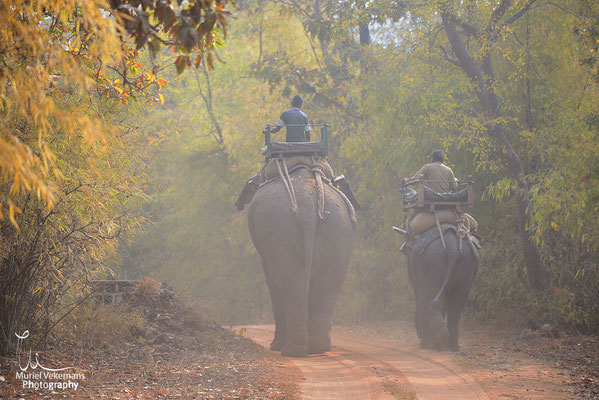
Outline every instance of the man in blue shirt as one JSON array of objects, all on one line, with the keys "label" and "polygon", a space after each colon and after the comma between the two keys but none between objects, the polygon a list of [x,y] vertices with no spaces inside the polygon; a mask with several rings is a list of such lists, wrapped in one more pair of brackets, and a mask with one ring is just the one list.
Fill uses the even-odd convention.
[{"label": "man in blue shirt", "polygon": [[311,129],[307,115],[301,111],[303,100],[299,94],[293,97],[291,102],[292,108],[283,112],[275,125],[271,130],[271,133],[277,133],[284,125],[287,131],[286,142],[306,142],[310,141],[310,133]]}]

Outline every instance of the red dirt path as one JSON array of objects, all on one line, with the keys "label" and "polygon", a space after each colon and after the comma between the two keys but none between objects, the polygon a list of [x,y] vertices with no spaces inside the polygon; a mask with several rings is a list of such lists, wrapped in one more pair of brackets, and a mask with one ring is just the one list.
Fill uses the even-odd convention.
[{"label": "red dirt path", "polygon": [[[516,359],[503,354],[495,358],[487,354],[473,362],[466,361],[463,354],[441,353],[419,349],[414,340],[393,339],[367,334],[335,330],[332,335],[333,351],[303,358],[285,358],[284,362],[291,370],[299,368],[302,376],[300,387],[301,396],[305,399],[428,399],[464,400],[481,399],[575,399],[572,386],[567,382],[563,372],[548,365],[519,354]],[[274,326],[247,326],[246,336],[267,348],[272,339]]]}]

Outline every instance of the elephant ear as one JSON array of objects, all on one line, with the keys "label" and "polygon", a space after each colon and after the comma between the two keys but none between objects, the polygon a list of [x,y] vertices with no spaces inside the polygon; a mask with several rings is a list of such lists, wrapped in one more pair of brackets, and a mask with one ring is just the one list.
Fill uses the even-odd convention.
[{"label": "elephant ear", "polygon": [[250,203],[259,187],[258,180],[254,177],[247,181],[242,190],[238,198],[235,203],[236,208],[240,211],[244,210],[245,205]]},{"label": "elephant ear", "polygon": [[341,175],[334,179],[334,184],[347,198],[356,211],[361,211],[362,209],[361,205],[359,202],[355,193],[351,188],[349,181],[342,175]]}]

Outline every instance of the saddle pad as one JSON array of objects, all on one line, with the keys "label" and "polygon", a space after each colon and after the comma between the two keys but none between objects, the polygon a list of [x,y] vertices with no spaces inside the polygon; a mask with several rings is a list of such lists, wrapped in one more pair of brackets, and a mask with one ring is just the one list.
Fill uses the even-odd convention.
[{"label": "saddle pad", "polygon": [[[439,231],[436,226],[423,233],[414,236],[413,239],[406,241],[405,246],[414,252],[417,256],[422,256],[429,245],[435,240],[439,238]],[[456,226],[451,224],[441,224],[441,229],[444,235],[448,230],[453,230],[457,235],[458,229]],[[473,235],[469,235],[473,243],[477,249],[480,249],[481,247],[479,239]]]},{"label": "saddle pad", "polygon": [[[429,229],[421,234],[415,235],[413,239],[407,242],[406,241],[406,246],[412,250],[416,254],[420,256],[422,255],[430,243],[439,238],[439,231],[436,226],[433,228]],[[448,230],[452,230],[457,233],[457,226],[450,224],[441,224],[441,229],[444,235]]]},{"label": "saddle pad", "polygon": [[[289,170],[299,165],[305,165],[309,167],[313,164],[312,157],[310,156],[299,155],[297,156],[285,157],[285,162]],[[267,163],[264,170],[264,180],[267,181],[274,178],[279,176],[276,159],[270,159]],[[326,177],[330,180],[334,180],[334,174],[332,169],[329,163],[324,159],[321,158],[316,160],[317,163],[321,165]]]}]

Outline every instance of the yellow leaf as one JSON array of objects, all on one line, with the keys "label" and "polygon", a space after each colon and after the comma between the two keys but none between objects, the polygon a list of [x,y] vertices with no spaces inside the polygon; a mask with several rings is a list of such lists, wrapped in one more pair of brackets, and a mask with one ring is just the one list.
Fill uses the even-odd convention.
[{"label": "yellow leaf", "polygon": [[10,204],[9,209],[9,219],[13,225],[17,230],[18,231],[20,231],[19,227],[15,219],[15,208],[13,204]]}]

